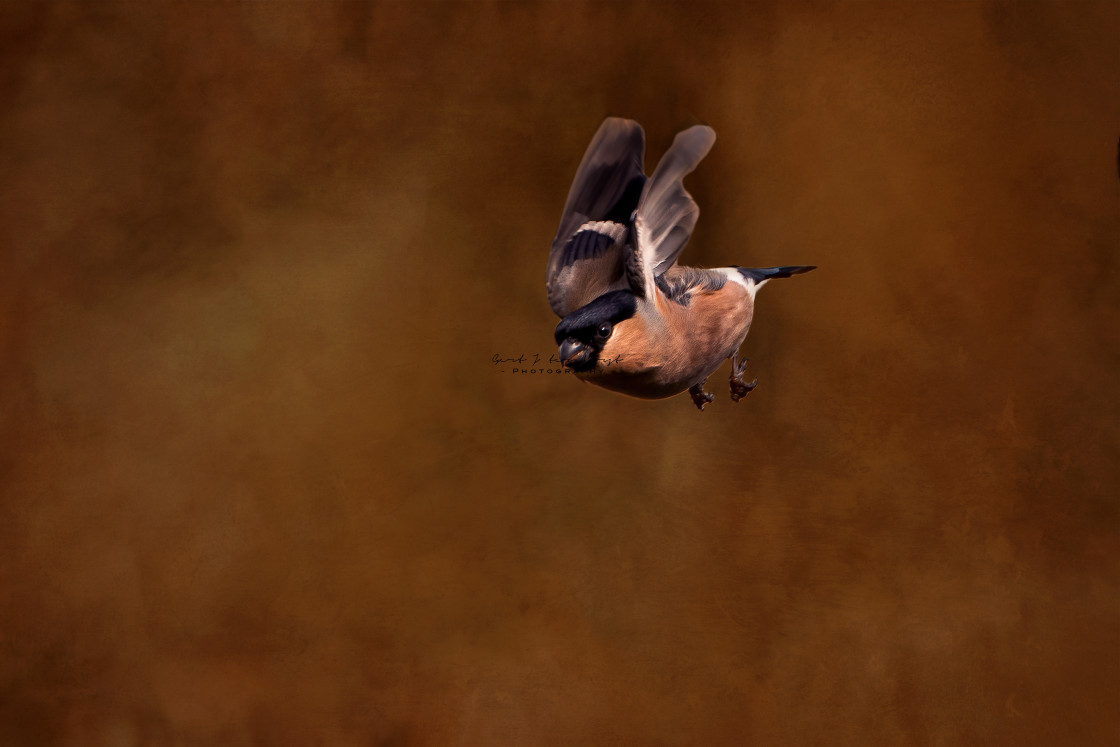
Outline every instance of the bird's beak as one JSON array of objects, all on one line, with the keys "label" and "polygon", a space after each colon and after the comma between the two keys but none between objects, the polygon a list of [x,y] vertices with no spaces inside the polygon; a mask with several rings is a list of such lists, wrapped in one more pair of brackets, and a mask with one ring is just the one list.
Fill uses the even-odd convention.
[{"label": "bird's beak", "polygon": [[559,348],[559,357],[564,366],[571,368],[577,368],[581,362],[585,360],[590,352],[590,347],[572,338],[567,338],[561,344]]}]

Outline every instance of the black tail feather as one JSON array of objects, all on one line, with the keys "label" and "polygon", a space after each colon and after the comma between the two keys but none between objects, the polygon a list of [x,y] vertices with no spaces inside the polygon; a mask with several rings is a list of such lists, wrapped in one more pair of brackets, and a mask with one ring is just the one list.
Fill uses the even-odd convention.
[{"label": "black tail feather", "polygon": [[807,272],[816,268],[816,266],[780,266],[782,267],[760,268],[751,268],[737,267],[738,271],[745,277],[753,280],[757,283],[773,278],[785,278],[795,274]]}]

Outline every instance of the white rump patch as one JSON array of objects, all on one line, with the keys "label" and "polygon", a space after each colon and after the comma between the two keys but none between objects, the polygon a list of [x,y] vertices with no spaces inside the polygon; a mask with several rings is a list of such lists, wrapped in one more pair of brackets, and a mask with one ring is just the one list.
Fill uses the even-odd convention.
[{"label": "white rump patch", "polygon": [[759,288],[768,282],[770,278],[764,279],[760,282],[745,276],[739,272],[737,268],[716,268],[718,272],[721,272],[731,280],[737,283],[745,288],[753,300]]}]

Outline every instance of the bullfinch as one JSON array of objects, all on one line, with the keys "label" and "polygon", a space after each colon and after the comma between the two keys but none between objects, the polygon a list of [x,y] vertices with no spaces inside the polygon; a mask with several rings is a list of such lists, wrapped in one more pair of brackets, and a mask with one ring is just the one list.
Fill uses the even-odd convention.
[{"label": "bullfinch", "polygon": [[561,319],[554,334],[562,364],[579,378],[612,391],[647,399],[667,398],[687,390],[699,410],[715,398],[703,388],[707,379],[728,358],[732,358],[730,378],[731,399],[736,402],[757,386],[757,379],[745,382],[746,359],[735,358],[752,323],[756,292],[770,280],[807,272],[816,266],[690,268],[675,264],[697,221],[699,209],[681,182],[711,149],[716,135],[710,127],[699,125],[680,132],[649,178],[643,174],[645,135],[637,121],[608,117],[596,132],[576,172],[551,249],[547,269],[547,298],[552,309]]}]

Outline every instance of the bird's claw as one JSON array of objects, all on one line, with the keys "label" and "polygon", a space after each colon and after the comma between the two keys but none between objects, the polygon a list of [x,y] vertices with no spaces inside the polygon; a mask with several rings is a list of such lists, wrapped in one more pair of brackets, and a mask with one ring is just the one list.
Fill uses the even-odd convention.
[{"label": "bird's claw", "polygon": [[714,395],[704,391],[704,381],[699,384],[694,385],[688,390],[694,404],[702,412],[705,405],[714,400]]},{"label": "bird's claw", "polygon": [[733,358],[732,369],[730,379],[731,398],[733,402],[737,402],[749,393],[756,387],[758,382],[757,378],[748,383],[743,380],[743,375],[746,371],[747,363],[747,358],[737,360]]}]

